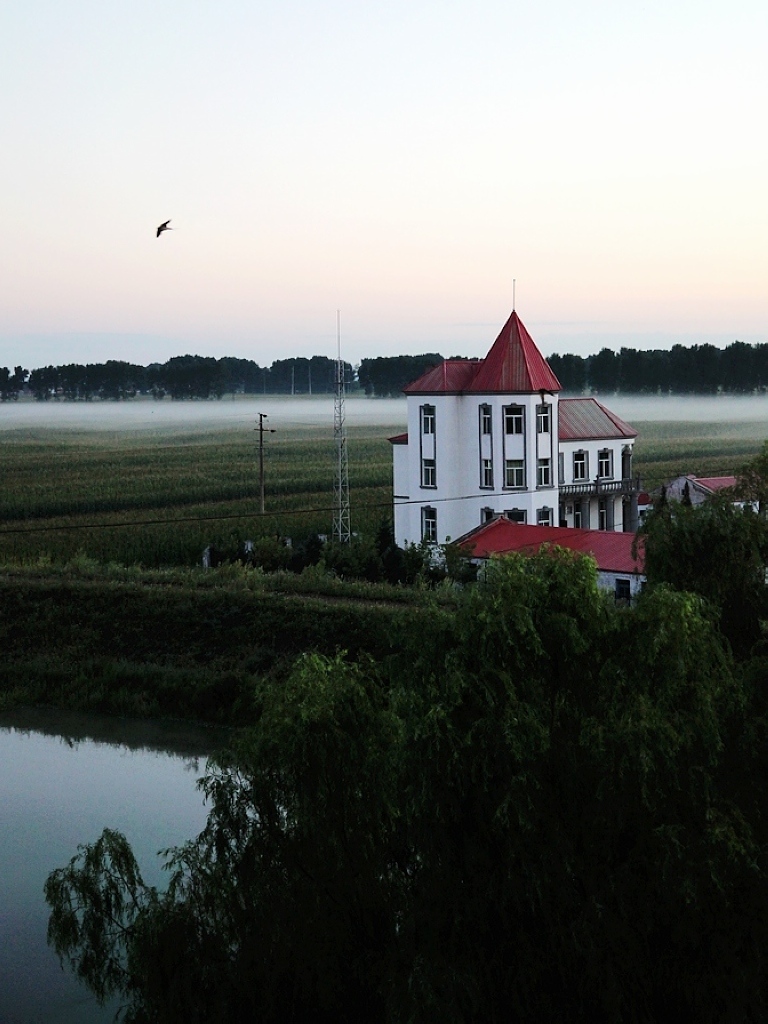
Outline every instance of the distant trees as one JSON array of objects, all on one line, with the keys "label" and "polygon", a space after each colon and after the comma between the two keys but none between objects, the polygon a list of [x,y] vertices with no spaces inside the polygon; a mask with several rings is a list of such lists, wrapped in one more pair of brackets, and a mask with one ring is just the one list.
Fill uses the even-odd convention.
[{"label": "distant trees", "polygon": [[[121,400],[143,393],[180,400],[217,398],[225,394],[330,394],[335,390],[336,360],[323,356],[276,359],[268,368],[243,358],[184,355],[144,367],[113,359],[103,364],[49,366],[32,370],[0,368],[0,401],[16,398],[25,384],[37,400],[61,399],[80,400],[104,399]],[[605,347],[592,356],[553,353],[548,360],[566,393],[627,394],[750,394],[768,391],[768,344],[754,346],[737,341],[721,350],[712,345],[674,346],[669,350],[638,350],[622,347],[618,352]],[[418,355],[385,356],[362,359],[356,374],[351,364],[344,362],[344,378],[347,386],[360,386],[368,397],[399,396],[407,385],[444,360],[438,352]]]},{"label": "distant trees", "polygon": [[110,360],[103,364],[71,364],[34,369],[29,375],[28,388],[37,400],[63,399],[89,401],[95,399],[108,399],[117,400],[130,398],[147,387],[147,370],[143,367],[122,361]]},{"label": "distant trees", "polygon": [[404,356],[381,357],[363,359],[358,370],[358,380],[366,395],[380,397],[399,396],[406,385],[415,380],[429,369],[443,362],[443,356],[434,353],[415,356]]},{"label": "distant trees", "polygon": [[13,400],[17,400],[20,392],[24,386],[29,375],[29,371],[19,366],[15,366],[13,374],[5,367],[0,368],[0,400],[4,401]]},{"label": "distant trees", "polygon": [[[111,359],[103,364],[71,364],[34,369],[31,373],[18,367],[12,377],[7,369],[0,369],[0,399],[14,398],[28,378],[28,389],[38,401],[65,399],[82,401],[128,399],[141,392],[161,399],[167,395],[176,400],[221,398],[225,394],[329,394],[335,390],[336,361],[324,356],[278,360],[264,368],[251,360],[228,357],[217,358],[194,355],[184,355],[171,358],[164,364],[154,363],[145,367]],[[346,385],[354,384],[354,372],[350,363],[344,363],[344,376]]]},{"label": "distant trees", "polygon": [[710,344],[688,346],[676,345],[669,350],[636,350],[623,347],[618,352],[605,348],[596,354],[585,357],[569,354],[552,354],[548,361],[566,391],[577,394],[590,391],[599,394],[625,393],[632,394],[714,394],[721,392],[732,394],[751,394],[768,390],[768,344],[752,345],[737,341],[722,350]]}]

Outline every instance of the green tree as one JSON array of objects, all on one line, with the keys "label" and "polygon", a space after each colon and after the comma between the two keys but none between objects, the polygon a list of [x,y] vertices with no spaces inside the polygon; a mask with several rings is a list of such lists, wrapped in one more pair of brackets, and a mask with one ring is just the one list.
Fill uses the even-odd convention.
[{"label": "green tree", "polygon": [[737,481],[731,496],[754,505],[761,518],[765,519],[768,512],[768,442],[764,442],[760,453],[742,467],[737,476]]},{"label": "green tree", "polygon": [[768,556],[768,535],[763,521],[748,507],[740,508],[731,503],[729,495],[718,495],[697,506],[666,502],[648,515],[643,526],[646,574],[649,587],[665,582],[678,590],[699,594],[710,602],[721,629],[739,657],[745,657],[762,635],[760,623],[766,615],[765,567]]},{"label": "green tree", "polygon": [[396,794],[389,750],[398,742],[400,723],[387,709],[376,672],[315,656],[301,658],[286,687],[264,688],[260,727],[242,740],[231,757],[222,757],[202,783],[211,808],[207,827],[196,841],[166,853],[171,882],[164,895],[144,884],[125,838],[109,831],[47,880],[46,896],[52,907],[48,939],[101,1000],[119,993],[127,1002],[126,1021],[356,1021],[362,1004],[368,1021],[384,1020],[380,973],[389,960],[397,902],[390,856]]},{"label": "green tree", "polygon": [[766,788],[750,781],[766,738],[764,721],[751,715],[751,692],[737,673],[700,597],[658,585],[630,609],[616,609],[598,589],[593,561],[556,549],[491,563],[477,586],[468,590],[456,619],[436,613],[430,633],[399,631],[396,654],[384,665],[304,655],[285,686],[259,685],[260,723],[209,771],[203,783],[212,811],[199,838],[167,853],[171,884],[165,894],[143,885],[125,840],[109,832],[48,878],[49,940],[99,996],[123,995],[129,1022],[222,1021],[478,1021],[651,1022],[673,1017],[705,1022],[765,1019],[768,1008],[765,962],[768,914],[765,855]]}]

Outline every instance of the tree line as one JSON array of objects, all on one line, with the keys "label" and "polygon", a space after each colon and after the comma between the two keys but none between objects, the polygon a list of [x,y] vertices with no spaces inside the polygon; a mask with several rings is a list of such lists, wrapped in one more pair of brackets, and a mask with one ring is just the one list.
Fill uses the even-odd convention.
[{"label": "tree line", "polygon": [[768,391],[768,344],[750,344],[736,341],[722,349],[709,344],[687,346],[675,345],[669,350],[639,350],[623,347],[617,352],[605,347],[596,354],[585,357],[572,354],[553,354],[547,360],[566,391],[578,394],[592,392],[602,394],[620,393],[631,394],[713,394],[722,393],[746,395]]},{"label": "tree line", "polygon": [[[617,352],[606,347],[591,356],[553,353],[547,359],[566,392],[576,394],[715,394],[720,393],[748,395],[768,391],[768,344],[750,344],[736,341],[722,349],[709,344],[687,346],[675,345],[669,350],[640,350],[623,347]],[[369,358],[361,361],[358,370],[358,383],[368,396],[399,396],[404,387],[432,367],[441,363],[444,357],[437,352],[419,355]]]},{"label": "tree line", "polygon": [[[132,399],[139,395],[150,395],[158,400],[168,396],[175,400],[220,398],[225,394],[329,394],[335,391],[337,362],[325,356],[276,360],[268,368],[248,359],[232,357],[213,358],[196,355],[174,356],[164,363],[154,363],[144,366],[111,359],[104,363],[51,365],[29,371],[18,365],[12,375],[7,368],[0,368],[0,401],[16,400],[25,389],[38,401],[74,400],[79,401]],[[343,363],[345,384],[354,382],[354,372],[350,363]]]},{"label": "tree line", "polygon": [[[336,361],[322,355],[276,360],[268,367],[245,358],[186,355],[143,366],[117,360],[96,364],[51,365],[29,371],[19,366],[11,370],[0,367],[0,401],[16,400],[25,389],[38,400],[125,400],[144,393],[157,398],[190,399],[220,398],[225,394],[330,394],[335,390]],[[618,352],[605,348],[590,356],[554,353],[547,358],[565,392],[577,394],[753,394],[768,391],[768,344],[749,344],[736,341],[721,350],[710,344],[686,346],[676,345],[669,350],[639,350],[623,347]],[[364,358],[356,369],[344,362],[345,384],[362,390],[369,397],[400,396],[405,386],[445,359],[440,353]]]}]

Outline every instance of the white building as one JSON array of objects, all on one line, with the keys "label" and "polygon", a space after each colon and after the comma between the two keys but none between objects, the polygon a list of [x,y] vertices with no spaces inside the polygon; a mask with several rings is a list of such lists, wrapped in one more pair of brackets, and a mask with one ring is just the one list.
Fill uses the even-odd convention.
[{"label": "white building", "polygon": [[559,399],[560,384],[514,310],[484,360],[446,360],[406,387],[408,433],[391,438],[393,448],[395,537],[399,546],[424,541],[441,543],[454,540],[499,514],[519,523],[634,532],[636,528],[638,481],[632,479],[631,455],[637,432],[593,398]]}]

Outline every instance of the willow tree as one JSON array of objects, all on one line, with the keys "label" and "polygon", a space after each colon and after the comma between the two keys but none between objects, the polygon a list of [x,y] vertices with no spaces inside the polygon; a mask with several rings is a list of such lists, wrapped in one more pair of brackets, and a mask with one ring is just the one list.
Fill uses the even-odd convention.
[{"label": "willow tree", "polygon": [[144,885],[126,840],[109,831],[48,878],[49,938],[60,955],[101,998],[120,994],[131,1022],[258,1021],[655,1021],[672,1014],[699,1021],[765,1019],[768,894],[765,858],[766,786],[753,783],[766,729],[751,722],[750,697],[701,597],[659,586],[630,609],[616,609],[597,588],[594,562],[555,549],[493,563],[466,596],[454,620],[435,615],[435,629],[393,635],[393,655],[384,663],[304,655],[285,686],[260,685],[260,722],[211,767],[202,784],[211,805],[207,826],[197,839],[166,853],[170,881],[165,893]]}]

